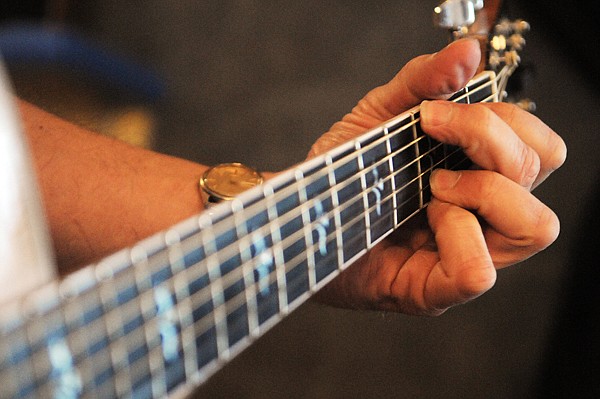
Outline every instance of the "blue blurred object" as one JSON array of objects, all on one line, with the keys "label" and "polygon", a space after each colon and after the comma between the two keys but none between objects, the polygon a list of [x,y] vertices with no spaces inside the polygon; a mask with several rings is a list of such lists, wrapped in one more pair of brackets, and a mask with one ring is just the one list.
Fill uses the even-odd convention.
[{"label": "blue blurred object", "polygon": [[160,98],[165,93],[165,84],[159,75],[145,67],[106,50],[66,28],[44,24],[37,24],[20,23],[6,25],[0,28],[0,51],[6,64],[10,66],[19,64],[42,65],[53,64],[59,66],[64,66],[76,72],[85,74],[102,82],[129,91],[150,101]]}]

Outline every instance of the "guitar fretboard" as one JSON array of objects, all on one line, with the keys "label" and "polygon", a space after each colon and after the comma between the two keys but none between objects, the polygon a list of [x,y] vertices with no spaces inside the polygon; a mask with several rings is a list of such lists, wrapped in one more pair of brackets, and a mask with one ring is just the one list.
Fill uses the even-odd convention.
[{"label": "guitar fretboard", "polygon": [[[459,149],[441,144],[424,135],[419,126],[419,108],[415,107],[352,141],[286,172],[230,202],[219,205],[172,228],[32,294],[3,309],[0,319],[0,396],[24,398],[36,396],[70,398],[90,396],[150,398],[188,390],[201,383],[224,364],[373,246],[425,207],[430,197],[429,176],[434,168],[463,168],[469,163]],[[486,71],[471,81],[467,87],[453,97],[454,101],[468,103],[497,100],[496,75]]]}]

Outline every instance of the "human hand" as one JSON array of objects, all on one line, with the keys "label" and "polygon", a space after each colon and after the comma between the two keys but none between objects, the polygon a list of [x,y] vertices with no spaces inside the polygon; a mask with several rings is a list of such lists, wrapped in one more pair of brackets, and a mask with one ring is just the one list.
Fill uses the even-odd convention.
[{"label": "human hand", "polygon": [[539,119],[515,106],[503,103],[461,104],[443,101],[464,86],[475,73],[481,57],[478,42],[460,39],[438,53],[415,58],[404,67],[392,81],[369,92],[350,113],[337,123],[315,143],[308,157],[320,154],[352,138],[427,99],[421,106],[421,126],[423,131],[438,141],[460,146],[477,167],[472,170],[460,171],[436,170],[431,177],[432,200],[427,208],[427,224],[401,228],[372,249],[319,293],[320,300],[337,306],[394,311],[413,314],[438,315],[455,305],[464,303],[481,295],[495,284],[496,270],[519,262],[546,248],[556,239],[559,232],[559,220],[553,212],[530,192],[563,163],[566,156],[566,148],[562,139]]}]

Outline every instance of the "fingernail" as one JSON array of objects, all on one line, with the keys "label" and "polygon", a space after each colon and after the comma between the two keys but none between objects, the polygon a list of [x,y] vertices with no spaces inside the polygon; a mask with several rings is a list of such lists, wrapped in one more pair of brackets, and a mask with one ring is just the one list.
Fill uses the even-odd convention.
[{"label": "fingernail", "polygon": [[421,118],[421,123],[431,126],[436,126],[441,125],[447,123],[451,120],[452,116],[453,109],[452,105],[448,102],[444,101],[423,101],[420,106]]},{"label": "fingernail", "polygon": [[461,176],[461,172],[452,171],[445,169],[437,169],[432,172],[430,179],[430,184],[433,191],[442,191],[451,189],[455,187],[457,183]]}]

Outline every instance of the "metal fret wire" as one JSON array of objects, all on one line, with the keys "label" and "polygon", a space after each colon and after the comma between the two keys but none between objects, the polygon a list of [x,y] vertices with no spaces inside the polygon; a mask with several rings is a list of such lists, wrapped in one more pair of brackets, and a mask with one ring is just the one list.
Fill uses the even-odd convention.
[{"label": "metal fret wire", "polygon": [[[338,167],[342,164],[351,159],[358,156],[362,157],[365,153],[390,139],[390,134],[396,134],[409,128],[414,127],[419,120],[418,118],[400,127],[400,130],[389,133],[372,142],[358,150],[335,161],[331,167]],[[367,170],[371,170],[395,156],[406,150],[411,149],[421,140],[426,136],[421,136],[402,147],[395,152],[388,155],[375,165],[373,165]],[[217,237],[228,230],[231,226],[225,226],[226,221],[220,221],[210,227],[213,229],[213,236]],[[275,193],[279,200],[289,197],[288,196],[297,192],[294,187],[290,185]],[[248,220],[264,211],[259,201],[244,209],[248,212],[252,210],[256,211],[258,208],[258,212],[252,214],[248,218]],[[349,185],[355,183],[356,180],[350,180],[353,178],[349,178],[331,188],[339,191]],[[458,101],[471,95],[484,88],[491,86],[494,82],[490,81],[478,87],[476,91],[467,93],[454,100]],[[328,172],[319,171],[307,177],[315,181],[326,176]],[[298,215],[289,216],[290,210],[286,214],[279,217],[279,219],[283,219],[283,225]],[[222,254],[228,247],[225,247],[221,251]],[[404,167],[395,172],[404,171]],[[419,160],[413,160],[411,164],[416,162]],[[234,247],[235,243],[228,245]],[[482,101],[488,101],[490,97]],[[285,220],[283,216],[288,216]],[[219,226],[222,229],[218,230]]]},{"label": "metal fret wire", "polygon": [[[136,332],[134,331],[130,332],[127,336],[123,333],[113,331],[106,334],[113,347],[122,348],[115,350],[119,357],[119,360],[115,359],[115,351],[111,351],[113,359],[112,361],[113,365],[120,365],[116,367],[115,374],[119,373],[122,377],[124,371],[127,369],[131,369],[133,365],[124,360],[128,352],[120,346],[123,344],[119,342],[126,338],[130,341],[132,337],[131,334]],[[108,307],[104,319],[107,320],[111,320],[117,316],[120,320],[111,323],[107,323],[107,325],[121,327],[127,323],[122,320],[123,313],[130,313],[125,310],[130,309],[131,313],[136,314],[138,304],[134,301],[130,301],[120,306],[114,305]],[[197,292],[191,295],[190,299],[193,304],[196,297],[206,297],[206,291],[215,287],[218,283],[223,284],[229,287],[228,283],[237,282],[241,276],[233,271],[224,276],[217,276],[215,281],[208,287],[204,287]],[[214,326],[210,324],[213,314],[210,314],[193,323],[193,327],[198,327],[198,325],[204,326],[196,335],[201,335]],[[234,300],[236,305],[240,302],[239,295],[246,291],[238,294],[226,303],[221,300],[214,308],[214,313],[217,313],[222,306],[228,307]],[[291,241],[294,243],[300,238],[304,236],[303,231],[298,231],[292,235],[287,237],[285,241],[280,241],[280,245],[285,243]],[[150,319],[136,329],[144,328],[145,331],[149,328],[155,330],[155,323],[151,322],[155,319]],[[110,286],[109,289],[111,293],[105,297],[109,298],[116,298],[116,291],[114,286]],[[284,266],[286,272],[297,266],[297,263],[290,267],[289,264],[295,260],[295,258],[288,261]],[[149,295],[147,290],[139,295],[139,302],[145,301]],[[254,290],[254,297],[256,294],[256,283],[253,281],[252,285],[246,288]],[[116,384],[120,395],[125,393],[121,384]],[[352,224],[359,218],[365,217],[362,215],[354,217],[348,224]],[[402,150],[409,148],[419,140],[416,140],[402,148]],[[289,217],[290,212],[286,213],[287,218],[283,223],[293,219],[296,215]],[[212,255],[217,251],[213,249],[212,251],[208,251],[207,258]],[[148,337],[146,340],[150,344],[154,341],[156,341],[157,335],[155,335],[155,339],[150,340]],[[223,344],[218,346],[224,347],[225,351],[228,347],[226,342],[223,342]],[[137,267],[138,270],[147,270],[149,267]],[[214,244],[214,240],[209,240],[206,246]],[[102,300],[105,306],[109,303],[109,299]],[[155,345],[148,345],[149,346],[155,348],[159,346],[158,340]],[[145,281],[147,285],[147,276],[145,276],[139,280]],[[240,270],[246,267],[247,262],[245,262],[240,269],[235,270]],[[224,288],[217,288],[217,292],[223,292]],[[77,359],[79,357],[84,353],[74,354]],[[418,176],[414,179],[405,185],[406,186],[410,185]],[[229,252],[232,256],[236,253],[233,250]],[[145,313],[142,311],[142,317],[146,320]],[[212,269],[218,267],[218,263],[215,263]],[[412,124],[403,126],[403,128],[412,126]],[[222,250],[223,251],[233,248],[227,247]],[[406,165],[397,172],[401,171],[407,167]],[[269,276],[269,283],[272,283],[271,276]],[[152,317],[153,312],[151,312],[147,317]],[[418,161],[418,159],[414,159],[411,164]],[[314,198],[310,201],[314,202],[318,198]],[[223,259],[228,259],[228,256],[224,256]],[[208,294],[211,299],[213,294]],[[352,179],[348,178],[344,183]],[[327,193],[323,193],[319,195],[322,196]],[[381,201],[385,201],[388,199],[386,198]],[[250,245],[246,248],[246,249],[250,248]],[[175,295],[179,295],[177,291]],[[221,319],[224,320],[226,316]],[[144,274],[150,274],[149,272]],[[392,176],[387,177],[391,178]],[[206,301],[201,302],[205,303]]]},{"label": "metal fret wire", "polygon": [[[378,139],[366,146],[361,149],[362,150],[360,155],[364,154],[367,151],[371,148],[382,143],[383,142],[387,140],[389,140],[390,136],[388,135],[384,135],[384,136]],[[456,101],[460,100],[462,98],[467,97],[486,87],[487,87],[494,83],[495,82],[491,81],[479,86],[476,91],[470,92],[465,93],[463,96],[456,99],[454,100]],[[341,162],[345,162],[350,156],[346,156],[337,160],[334,164],[340,164]],[[408,124],[401,127],[402,131],[403,130],[411,126],[412,122]],[[74,358],[77,358],[84,354],[82,353],[78,353],[80,354],[74,354]],[[254,283],[252,287],[249,287],[256,292],[256,283]],[[177,296],[182,296],[180,295],[179,295],[180,291],[176,289],[175,295]],[[411,143],[404,147],[409,147],[415,144],[416,143]],[[384,161],[387,161],[390,156],[393,156],[391,155],[387,155]],[[325,176],[316,177],[313,175],[310,176],[315,179]],[[389,196],[384,199],[385,201],[389,200]],[[195,325],[198,323],[194,323],[192,324],[194,325],[190,324],[190,327]],[[175,275],[170,278],[172,279],[176,277],[178,276],[176,275]],[[181,303],[178,299],[177,306]],[[269,277],[269,281],[271,284],[271,277]],[[69,339],[69,336],[66,336],[65,339]],[[115,309],[112,309],[108,312],[110,312]],[[151,320],[146,320],[147,323]],[[162,283],[165,285],[166,281]],[[395,193],[391,194],[395,196]],[[394,211],[398,209],[394,208]],[[112,341],[110,345],[113,345]],[[184,295],[183,295],[184,298],[186,296]],[[190,301],[193,303],[193,300]],[[353,154],[351,155],[355,155],[357,154]],[[315,245],[313,245],[314,249]],[[232,273],[228,273],[228,275],[230,274]],[[141,298],[142,294],[140,294]],[[70,332],[69,330],[69,334],[70,336]],[[114,371],[118,372],[118,370]],[[396,191],[399,192],[400,190]],[[278,270],[278,268],[275,269]],[[185,286],[185,284],[182,285]],[[117,344],[116,341],[115,344]],[[286,194],[281,194],[284,195]],[[282,195],[277,195],[280,196]],[[313,201],[314,203],[314,198]],[[213,227],[215,226],[210,226]],[[190,269],[185,269],[188,270]]]},{"label": "metal fret wire", "polygon": [[[243,296],[248,296],[247,291],[251,290],[256,298],[258,282],[252,281],[252,283],[246,287],[244,291],[237,294],[218,306],[224,306],[228,308],[239,309],[240,306],[245,304]],[[303,262],[303,258],[300,253],[293,258],[288,260],[283,267],[285,272],[292,270]],[[208,331],[211,325],[206,323],[211,321],[208,315],[200,319],[195,324],[196,326],[201,325],[205,328],[200,330],[200,334]],[[420,190],[398,207],[394,207],[385,215],[390,215],[400,208],[402,205],[429,188],[429,185],[425,185],[422,190]],[[306,250],[315,254],[318,252],[319,243],[314,243],[306,247]],[[232,276],[233,271],[223,278],[231,282],[236,282],[240,280],[240,275]],[[432,171],[432,170],[450,157],[446,157],[433,165],[433,167],[426,169],[421,176]],[[390,201],[393,196],[403,190],[399,190],[381,199],[381,203]],[[276,282],[276,275],[277,269],[269,274],[269,284]],[[352,222],[364,217],[364,214],[356,217],[347,223],[346,227],[352,224]],[[328,241],[337,234],[337,230],[327,234]],[[376,204],[368,208],[365,213],[371,212],[376,208]],[[323,216],[331,217],[335,209],[333,209]],[[398,224],[401,225],[412,217],[408,216]],[[374,227],[384,221],[383,218],[376,221]],[[412,182],[418,181],[419,176],[412,180]],[[291,281],[287,283],[292,286],[295,281]],[[378,240],[387,235],[386,231]],[[373,246],[368,244],[366,249],[369,249]],[[304,235],[299,233],[298,238]],[[245,263],[240,267],[248,266]],[[202,294],[199,290],[196,294]],[[456,149],[455,153],[461,151]],[[420,208],[414,212],[424,209]],[[342,226],[342,232],[345,230]],[[406,185],[412,184],[408,182]]]},{"label": "metal fret wire", "polygon": [[[215,313],[219,307],[224,307],[223,311],[227,311],[227,308],[237,309],[242,305],[246,303],[244,296],[248,297],[248,291],[252,291],[251,295],[256,299],[258,283],[253,281],[250,285],[246,286],[243,292],[237,294],[226,302],[222,302],[214,309]],[[212,323],[213,313],[203,317],[188,327],[195,329],[194,330],[197,335],[201,335],[207,332],[215,326]],[[285,266],[287,272],[300,264],[297,263],[291,267],[287,265],[296,261],[299,256],[289,260]],[[247,321],[244,319],[237,319],[234,328],[237,326],[245,330],[245,326],[239,326],[239,323]],[[316,253],[317,244],[305,248],[309,251]],[[277,269],[269,274],[269,282],[270,284],[276,281],[272,278]],[[135,368],[135,364],[128,364],[128,368]],[[221,323],[225,321],[227,316],[222,316]],[[250,329],[249,331],[257,336],[257,332]],[[192,296],[197,296],[203,292],[199,291]],[[388,201],[390,197],[389,196],[381,200],[384,201]],[[434,167],[445,160],[445,159],[434,165]],[[245,264],[240,267],[243,268],[248,265]],[[433,168],[429,168],[428,171],[434,170]],[[224,339],[228,338],[226,334],[223,338]],[[368,210],[374,210],[373,206]],[[246,276],[242,277],[246,282]],[[155,348],[159,346],[158,341]],[[392,208],[392,212],[396,210]],[[290,284],[294,284],[293,280]],[[248,312],[248,316],[250,316],[250,312]],[[123,336],[119,338],[126,338]],[[408,216],[405,220],[409,219]],[[273,317],[277,316],[276,313]],[[416,179],[412,180],[416,182]],[[194,302],[193,298],[191,302]],[[140,359],[141,362],[144,359]],[[227,276],[231,274],[230,272]]]},{"label": "metal fret wire", "polygon": [[[246,302],[242,296],[245,295],[248,297],[248,291],[252,290],[253,291],[251,295],[256,299],[257,291],[257,284],[252,277],[252,283],[246,286],[245,290],[237,294],[226,302],[218,301],[221,303],[213,308],[215,313],[216,313],[220,307],[230,308],[237,309]],[[201,335],[207,332],[215,325],[211,323],[214,314],[209,314],[200,319],[187,327],[195,327],[196,335]],[[389,201],[391,197],[400,192],[416,181],[425,174],[428,173],[451,156],[461,150],[457,149],[447,157],[441,160],[404,185],[398,190],[394,191],[389,195],[381,199],[381,202],[385,202]],[[241,265],[240,269],[237,269],[224,276],[220,276],[226,288],[231,287],[232,286],[225,283],[236,282],[242,277],[247,282],[247,275],[236,275],[234,271],[244,269],[249,265],[253,258]],[[286,272],[291,270],[298,266],[301,262],[296,262],[300,256],[299,254],[294,258],[289,260],[284,266]],[[291,241],[295,242],[304,235],[302,231],[298,231],[280,243],[285,243]],[[206,297],[206,290],[210,287],[205,287],[190,296],[190,300],[193,304],[195,297],[200,296]],[[430,150],[411,162],[412,163],[416,162],[428,155],[444,144],[438,144]],[[269,285],[276,281],[273,279],[273,274],[277,274],[277,269],[270,273],[269,274]],[[358,215],[346,224],[351,225],[357,220],[365,216],[363,215]],[[307,247],[306,250],[311,250],[316,253],[315,249],[318,244],[314,244]],[[383,180],[387,180],[393,178],[394,174],[391,174]],[[369,212],[374,210],[376,206],[372,206],[365,212]],[[323,216],[332,217],[329,215],[336,210],[334,209]],[[134,368],[134,364],[128,364],[123,367]],[[161,344],[157,341],[153,347],[156,348]],[[119,339],[123,339],[128,338],[124,335],[120,335]],[[227,316],[221,316],[222,323]],[[395,212],[398,208],[395,207],[390,211]],[[422,190],[413,195],[413,197],[418,195]],[[401,224],[410,217],[406,217],[400,224]],[[333,234],[336,232],[328,234],[328,239]],[[427,185],[422,189],[428,189]],[[423,139],[422,135],[418,140]],[[376,167],[375,163],[371,168]],[[375,222],[380,224],[381,221]],[[293,280],[290,285],[294,284]],[[368,192],[368,190],[364,190],[364,192]],[[238,320],[242,322],[246,320]],[[198,331],[197,327],[201,327]],[[158,335],[154,335],[155,339]],[[223,339],[227,338],[223,335]],[[150,339],[146,340],[150,343]],[[179,293],[175,291],[176,295]],[[405,203],[410,200],[409,198]],[[364,168],[367,170],[370,168]],[[223,345],[228,345],[224,343]]]},{"label": "metal fret wire", "polygon": [[[368,150],[369,148],[379,144],[383,141],[390,138],[385,136],[384,137],[377,140],[370,144],[368,147],[364,147],[364,150]],[[414,142],[412,143],[410,143],[404,147],[407,147],[402,149],[405,149],[409,147],[410,147],[416,143]],[[412,126],[413,121],[411,124],[408,124],[401,127],[404,128],[408,128],[408,127]],[[389,196],[383,199],[381,200],[383,201],[387,201],[389,200]],[[254,283],[254,287],[248,287],[256,290],[256,283]],[[472,94],[475,92],[473,92],[465,94],[465,96]],[[288,270],[292,269],[298,265],[294,265],[294,266],[288,269]],[[395,154],[391,154],[386,157],[386,159],[391,156]],[[373,168],[377,166],[378,165],[372,165],[371,168]],[[271,278],[270,276],[269,281],[269,283],[272,283]],[[405,186],[409,185],[413,182],[410,182],[405,185]],[[427,154],[423,154],[423,156],[429,155]],[[352,223],[354,220],[351,222],[347,224],[352,224]],[[438,147],[435,147],[431,150],[433,150]],[[396,192],[395,192],[391,195],[395,195]],[[179,291],[177,291],[176,294],[177,296]],[[420,137],[419,140],[423,138],[421,137]],[[402,190],[398,190],[397,192],[398,192]],[[313,245],[313,247],[314,249],[315,245]],[[228,274],[228,275],[229,276],[231,273]],[[198,323],[194,323],[194,325],[196,324]],[[380,161],[378,164],[381,163]],[[123,338],[124,336],[120,337]],[[485,87],[483,86],[482,86],[480,87]],[[396,152],[401,152],[399,151],[398,151]],[[424,172],[427,173],[427,172],[428,171]],[[396,210],[395,208],[394,211]],[[232,298],[233,299],[236,297]]]},{"label": "metal fret wire", "polygon": [[[226,302],[222,303],[217,306],[228,308],[239,309],[240,306],[246,303],[243,296],[248,296],[248,291],[252,291],[251,295],[253,295],[256,299],[257,291],[257,285],[259,284],[253,281],[250,285],[245,287],[244,291],[237,294]],[[211,324],[211,315],[207,315],[194,323],[189,327],[195,327],[194,330],[197,335],[201,335],[207,332],[214,327],[214,324]],[[234,329],[237,328],[241,328],[246,332],[245,324],[241,325],[239,323],[245,323],[247,319],[237,318],[232,326]],[[269,284],[277,281],[273,279],[273,273],[276,273],[277,269],[269,274]],[[317,244],[313,244],[313,245],[306,248],[308,252],[311,250],[316,253]],[[250,329],[249,328],[250,334],[249,338],[256,337],[259,333]],[[294,257],[296,258],[290,259],[288,263],[296,261],[299,256]],[[286,267],[286,271],[292,269],[298,265],[298,263],[290,268]],[[273,314],[272,318],[280,316],[280,314]],[[438,165],[446,159],[443,160],[435,164],[434,167]],[[381,201],[388,201],[390,196],[389,196]],[[411,217],[406,217],[404,221],[408,220]],[[223,323],[227,316],[222,318]],[[429,168],[428,171],[434,170],[433,168]],[[374,207],[371,207],[370,210],[374,210]],[[248,312],[248,317],[250,317],[250,312]],[[380,220],[375,223],[379,223],[382,221]],[[133,367],[133,364],[128,366]],[[396,210],[395,207],[392,212]],[[427,186],[423,188],[427,189]],[[243,280],[246,280],[245,276]],[[293,284],[293,280],[292,282],[289,284]],[[318,283],[314,284],[318,286]],[[199,292],[195,293],[199,295]],[[414,195],[418,195],[418,193]],[[388,234],[386,233],[384,236]],[[241,266],[242,268],[245,266]],[[227,337],[223,337],[224,339]]]},{"label": "metal fret wire", "polygon": [[[239,253],[247,250],[251,248],[252,244],[250,239],[239,238],[238,243],[242,249],[238,252],[234,244],[224,247],[219,253],[223,259],[229,259]],[[394,153],[387,155],[379,161],[366,168],[360,169],[363,175],[376,168],[401,152],[410,148],[427,136],[421,136]],[[455,152],[447,156],[428,169],[424,171],[405,184],[399,189],[395,190],[389,195],[381,199],[381,202],[385,202],[391,197],[402,191],[460,150],[456,150]],[[408,167],[418,162],[439,148],[442,144],[439,143],[427,152],[421,155],[399,169],[390,174],[383,180],[384,182],[391,179]],[[282,225],[301,215],[303,212],[295,213],[291,211],[297,211],[300,206],[277,218],[281,225]],[[225,282],[224,286],[227,288],[232,286],[226,283],[238,282],[242,276],[235,274],[235,270],[221,277]],[[305,236],[302,230],[298,230],[280,243],[295,243],[299,239]],[[356,182],[360,177],[353,180],[350,178],[331,187],[329,189],[338,191],[348,185]],[[347,200],[344,206],[338,207],[322,215],[330,218],[334,210],[341,211],[354,204]],[[313,205],[317,202],[329,197],[328,192],[324,192],[310,200]],[[351,225],[365,215],[361,214],[348,221],[345,225]],[[269,226],[265,225],[254,231],[263,233]],[[420,119],[415,119],[415,121],[402,127],[404,128],[413,126]],[[426,185],[414,195],[417,195],[429,187]],[[359,194],[364,194],[370,192],[371,188],[361,190],[363,191]],[[240,242],[251,242],[246,247],[242,247]],[[371,206],[365,213],[372,211],[375,207]],[[310,177],[315,180],[325,175],[314,178],[312,174]],[[286,271],[293,269],[296,265],[285,270]],[[373,143],[380,144],[380,140]],[[316,223],[312,220],[311,223]],[[315,208],[313,206],[308,208]],[[196,294],[201,292],[199,290]]]}]

